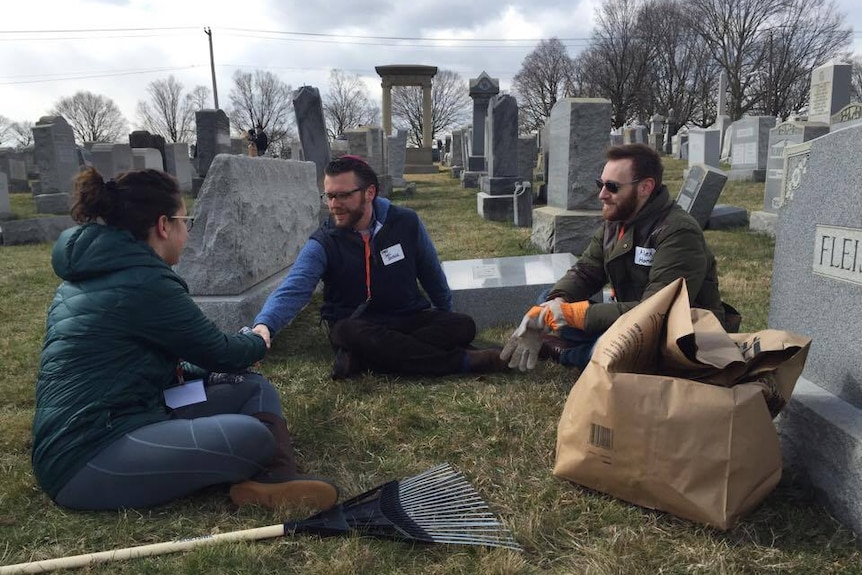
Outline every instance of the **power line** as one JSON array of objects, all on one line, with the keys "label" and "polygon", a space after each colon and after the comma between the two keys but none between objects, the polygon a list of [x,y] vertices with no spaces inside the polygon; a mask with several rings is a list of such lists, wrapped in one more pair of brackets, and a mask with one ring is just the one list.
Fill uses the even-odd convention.
[{"label": "power line", "polygon": [[[28,80],[5,82],[0,82],[0,86],[19,85],[76,80],[123,76],[186,70],[198,67],[198,65],[189,65],[180,67],[168,67],[111,72],[95,74],[83,73],[82,74],[56,78],[47,78]],[[47,74],[50,75],[58,75],[56,74]]]}]

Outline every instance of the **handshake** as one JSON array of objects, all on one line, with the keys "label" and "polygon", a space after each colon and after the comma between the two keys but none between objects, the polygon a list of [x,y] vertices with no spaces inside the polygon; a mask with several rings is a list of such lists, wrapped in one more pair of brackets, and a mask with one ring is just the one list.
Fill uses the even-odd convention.
[{"label": "handshake", "polygon": [[557,331],[561,328],[567,326],[583,329],[587,309],[589,305],[589,301],[566,302],[561,298],[557,298],[532,307],[524,316],[519,326],[512,334],[501,354],[501,359],[509,360],[508,367],[525,371],[534,369],[537,364],[542,343],[542,334]]}]

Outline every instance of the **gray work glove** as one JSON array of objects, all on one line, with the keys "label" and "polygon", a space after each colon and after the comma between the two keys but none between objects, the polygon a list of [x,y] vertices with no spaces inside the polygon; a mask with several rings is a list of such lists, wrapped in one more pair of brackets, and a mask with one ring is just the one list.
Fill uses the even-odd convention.
[{"label": "gray work glove", "polygon": [[522,372],[534,369],[538,362],[539,353],[542,343],[541,337],[543,330],[535,327],[535,319],[525,315],[520,325],[511,335],[500,356],[504,360],[509,360],[508,368],[517,368]]}]

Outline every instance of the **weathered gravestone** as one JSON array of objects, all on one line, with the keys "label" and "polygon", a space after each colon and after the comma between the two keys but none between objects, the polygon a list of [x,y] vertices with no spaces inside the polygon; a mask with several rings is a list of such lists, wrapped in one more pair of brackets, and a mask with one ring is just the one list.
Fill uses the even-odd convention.
[{"label": "weathered gravestone", "polygon": [[[510,197],[514,192],[514,184],[520,181],[518,173],[518,108],[514,97],[510,95],[496,95],[489,101],[487,125],[487,175],[480,176],[479,182],[481,191],[478,195],[478,212],[485,219],[499,221],[512,221],[513,213],[513,203]],[[502,198],[497,196],[510,196],[507,198]]]},{"label": "weathered gravestone", "polygon": [[862,123],[862,103],[854,102],[844,107],[832,116],[830,122],[830,130],[833,131]]},{"label": "weathered gravestone", "polygon": [[721,132],[716,129],[707,129],[691,128],[688,133],[688,166],[690,167],[696,164],[705,164],[719,169],[719,159],[721,148]]},{"label": "weathered gravestone", "polygon": [[511,194],[513,185],[519,180],[518,173],[518,103],[513,96],[502,94],[493,97],[488,104],[488,121],[486,127],[487,132],[488,146],[485,150],[487,161],[488,174],[479,178],[479,186],[482,191],[488,194]]},{"label": "weathered gravestone", "polygon": [[[153,149],[158,150],[161,157],[160,165],[164,166],[166,161],[165,149],[166,143],[164,136],[153,134],[144,130],[133,131],[129,135],[129,144],[132,149],[141,148]],[[150,163],[156,163],[153,159]]]},{"label": "weathered gravestone", "polygon": [[696,164],[689,168],[682,186],[675,201],[696,220],[702,229],[705,228],[727,179],[725,173],[715,168],[702,164]]},{"label": "weathered gravestone", "polygon": [[406,153],[407,131],[403,129],[397,129],[395,135],[387,136],[387,146],[386,155],[388,166],[387,172],[391,177],[392,186],[402,187],[406,185],[404,177],[404,171],[406,159]]},{"label": "weathered gravestone", "polygon": [[62,232],[75,224],[69,215],[50,216],[19,219],[0,222],[0,245],[16,245],[54,242]]},{"label": "weathered gravestone", "polygon": [[230,145],[230,123],[226,113],[222,110],[207,109],[195,111],[197,139],[196,143],[194,164],[198,177],[193,179],[193,194],[197,194],[213,160],[219,154],[229,154],[231,150]]},{"label": "weathered gravestone", "polygon": [[827,63],[813,70],[810,78],[809,103],[807,121],[813,122],[829,123],[832,116],[838,112],[850,102],[852,65],[848,63]]},{"label": "weathered gravestone", "polygon": [[495,326],[519,324],[525,310],[533,306],[541,293],[550,287],[576,263],[577,259],[570,253],[559,253],[527,256],[445,261],[441,264],[452,293],[453,311],[470,314],[480,330]]},{"label": "weathered gravestone", "polygon": [[463,130],[457,129],[452,132],[452,148],[450,160],[450,165],[453,167],[463,167],[463,146],[462,139],[464,134]]},{"label": "weathered gravestone", "polygon": [[601,173],[605,160],[604,155],[611,127],[611,102],[603,99],[585,99],[567,98],[558,101],[552,109],[549,121],[549,169],[546,175],[548,183],[547,206],[533,210],[532,244],[547,252],[566,252],[581,254],[601,221],[601,206],[594,181]]},{"label": "weathered gravestone", "polygon": [[[828,134],[795,147],[808,147],[808,156],[795,157],[777,224],[768,327],[796,332],[813,338],[803,375],[779,421],[785,466],[810,481],[836,518],[856,532],[862,535],[862,356],[859,352],[859,336],[862,323],[862,203],[858,189],[847,185],[861,176],[859,160],[862,155],[862,124]],[[836,195],[836,190],[849,190],[846,194]]]},{"label": "weathered gravestone", "polygon": [[778,212],[782,199],[782,191],[784,172],[784,155],[786,147],[806,142],[829,132],[830,127],[825,124],[806,122],[784,122],[770,129],[766,177],[764,189],[764,196],[763,211],[753,211],[751,215],[750,230],[774,235],[774,231]]},{"label": "weathered gravestone", "polygon": [[775,127],[775,116],[757,116],[755,117],[745,117],[733,123],[731,133],[731,169],[727,177],[732,180],[746,180],[758,182],[764,182],[766,177],[767,161],[769,154],[769,140],[770,130]]},{"label": "weathered gravestone", "polygon": [[27,175],[26,164],[22,154],[11,149],[0,149],[0,172],[7,176],[8,187],[10,192],[15,193],[31,191],[29,185]]},{"label": "weathered gravestone", "polygon": [[187,282],[190,293],[206,315],[223,330],[232,331],[248,324],[259,310],[267,296],[281,281],[308,237],[318,225],[319,196],[314,163],[308,162],[219,154],[213,161],[193,211],[196,221],[176,270]]},{"label": "weathered gravestone", "polygon": [[323,192],[323,184],[324,170],[331,158],[330,148],[319,90],[311,86],[303,86],[294,92],[293,99],[297,128],[303,152],[303,159],[314,163],[316,167],[318,191]]},{"label": "weathered gravestone", "polygon": [[93,166],[102,175],[105,180],[116,177],[120,174],[129,171],[133,169],[133,161],[131,147],[127,144],[99,143],[95,143],[91,149],[91,154]]},{"label": "weathered gravestone", "polygon": [[0,220],[6,220],[13,219],[16,215],[12,212],[9,194],[8,180],[5,173],[0,172]]},{"label": "weathered gravestone", "polygon": [[32,129],[34,140],[34,156],[40,175],[40,186],[38,194],[34,193],[37,212],[56,214],[68,213],[71,203],[70,195],[73,187],[73,180],[80,170],[80,164],[72,129],[62,116],[47,116],[41,118]]},{"label": "weathered gravestone", "polygon": [[132,148],[131,151],[133,166],[135,170],[153,169],[161,171],[164,171],[163,157],[159,150],[154,148]]},{"label": "weathered gravestone", "polygon": [[188,150],[188,144],[184,143],[171,143],[166,145],[164,150],[165,156],[165,171],[175,177],[182,192],[190,192],[192,188],[192,167],[189,159]]}]

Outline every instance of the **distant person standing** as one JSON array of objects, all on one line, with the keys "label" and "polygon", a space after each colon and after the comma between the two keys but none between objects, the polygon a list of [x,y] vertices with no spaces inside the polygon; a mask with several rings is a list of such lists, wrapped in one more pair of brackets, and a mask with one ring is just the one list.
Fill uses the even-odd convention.
[{"label": "distant person standing", "polygon": [[258,150],[256,142],[256,134],[254,129],[248,129],[246,138],[248,142],[248,155],[252,157],[258,156]]},{"label": "distant person standing", "polygon": [[265,153],[268,148],[268,144],[269,142],[268,137],[263,128],[259,123],[257,126],[256,133],[255,142],[257,150],[257,155],[261,156],[265,156]]}]

